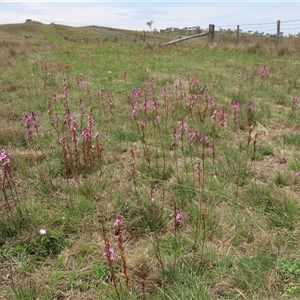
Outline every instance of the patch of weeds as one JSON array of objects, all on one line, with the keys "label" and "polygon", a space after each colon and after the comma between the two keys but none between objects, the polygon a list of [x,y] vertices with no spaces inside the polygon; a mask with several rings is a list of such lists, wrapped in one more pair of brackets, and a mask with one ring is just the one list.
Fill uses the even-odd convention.
[{"label": "patch of weeds", "polygon": [[298,122],[298,115],[297,111],[294,110],[294,109],[290,109],[292,110],[288,111],[287,116],[287,118],[290,122],[291,121],[292,124],[295,124],[295,122]]},{"label": "patch of weeds", "polygon": [[273,185],[265,186],[257,186],[249,185],[245,191],[245,199],[248,199],[251,208],[265,213],[272,211],[273,207],[279,204],[279,201],[277,196]]},{"label": "patch of weeds", "polygon": [[154,204],[150,204],[152,205],[148,205],[145,208],[140,210],[139,214],[134,217],[130,223],[133,228],[135,228],[141,233],[153,232],[159,230],[159,231],[163,229],[167,221],[166,215],[163,212],[160,207]]},{"label": "patch of weeds", "polygon": [[254,239],[254,236],[252,231],[251,230],[251,224],[247,223],[244,223],[242,220],[238,219],[237,222],[238,225],[238,229],[236,233],[232,239],[230,240],[230,244],[234,245],[232,246],[237,246],[241,244],[249,244],[253,243]]},{"label": "patch of weeds", "polygon": [[141,195],[141,199],[138,203],[133,200],[123,201],[124,197],[119,199],[121,200],[116,202],[118,210],[126,219],[126,230],[132,234],[142,235],[150,232],[163,230],[168,220],[167,216],[164,212],[162,207],[157,204],[157,199],[154,200],[154,202],[150,202],[149,195],[145,196]]},{"label": "patch of weeds", "polygon": [[261,160],[266,156],[273,156],[274,154],[273,147],[269,144],[260,144],[257,150],[256,149],[255,160]]},{"label": "patch of weeds", "polygon": [[140,221],[139,227],[144,229],[144,231],[148,232],[152,232],[158,230],[162,230],[162,229],[165,225],[167,221],[167,219],[165,215],[160,207],[153,203],[143,212],[142,220],[141,218]]},{"label": "patch of weeds", "polygon": [[253,122],[258,122],[260,123],[267,119],[271,118],[274,113],[271,109],[271,107],[269,104],[269,102],[262,102],[258,108],[255,111]]},{"label": "patch of weeds", "polygon": [[213,264],[214,268],[216,269],[217,273],[221,275],[225,275],[231,272],[232,266],[233,268],[232,258],[228,256],[226,256],[218,260],[216,257],[216,261]]},{"label": "patch of weeds", "polygon": [[26,248],[26,252],[31,255],[34,255],[37,260],[42,260],[50,256],[50,257],[54,257],[60,253],[64,247],[68,244],[67,240],[58,233],[44,233],[46,234],[41,234],[30,242]]},{"label": "patch of weeds", "polygon": [[300,147],[300,135],[296,134],[288,134],[283,136],[284,140],[287,145],[292,145],[298,147]]},{"label": "patch of weeds", "polygon": [[49,164],[49,172],[51,177],[56,178],[63,178],[65,175],[65,169],[63,160],[57,157],[51,160]]},{"label": "patch of weeds", "polygon": [[30,281],[28,285],[28,283],[13,283],[11,288],[10,289],[10,293],[12,297],[11,299],[18,300],[22,300],[29,299],[27,300],[36,299],[40,297],[40,296],[37,291],[35,284],[34,285],[32,281]]},{"label": "patch of weeds", "polygon": [[0,245],[3,243],[6,238],[10,238],[19,234],[23,229],[27,227],[32,223],[32,219],[31,219],[25,206],[21,207],[23,208],[19,208],[14,211],[9,218],[6,218],[2,216],[0,219]]},{"label": "patch of weeds", "polygon": [[[86,199],[84,198],[77,198],[74,202],[72,206],[64,209],[64,213],[66,220],[70,223],[69,225],[71,229],[73,227],[76,231],[75,227],[77,222],[80,223],[83,219],[83,218],[87,216],[88,217],[92,215],[94,213],[95,209],[95,205],[91,200],[91,198]],[[68,226],[67,224],[64,225]]]},{"label": "patch of weeds", "polygon": [[77,273],[79,272],[72,271],[65,275],[65,277],[67,282],[68,282],[68,286],[67,289],[69,290],[76,291],[84,291],[88,280],[88,278],[85,279],[80,276],[81,275]]},{"label": "patch of weeds", "polygon": [[25,246],[20,244],[13,245],[6,243],[8,244],[4,244],[0,249],[0,262],[12,262],[13,260],[14,259],[20,261],[25,261],[27,257],[26,248]]},{"label": "patch of weeds", "polygon": [[295,172],[295,175],[300,169],[300,160],[298,155],[295,155],[288,163],[289,167]]},{"label": "patch of weeds", "polygon": [[296,206],[296,201],[286,198],[288,199],[285,199],[283,204],[278,205],[272,207],[271,212],[268,217],[269,222],[272,227],[281,228],[285,228],[289,230],[294,230],[295,223],[298,217],[297,211],[300,209]]},{"label": "patch of weeds", "polygon": [[231,181],[231,180],[240,187],[242,187],[246,185],[249,181],[249,167],[247,163],[246,159],[241,159],[243,158],[237,156],[236,154],[232,155],[233,154],[229,155],[225,157],[225,161],[221,165],[223,170],[220,170],[220,174],[222,174],[226,180]]},{"label": "patch of weeds", "polygon": [[235,271],[234,278],[238,288],[243,291],[253,295],[257,292],[261,292],[265,290],[269,272],[275,267],[276,261],[271,257],[263,253],[262,253],[252,257],[240,257],[237,263],[237,268]]},{"label": "patch of weeds", "polygon": [[175,253],[179,254],[179,255],[184,253],[185,250],[187,245],[184,243],[179,239],[176,239],[175,241],[174,237],[168,236],[163,236],[161,240],[161,245],[160,245],[162,253],[165,255],[169,257],[175,254]]},{"label": "patch of weeds", "polygon": [[164,169],[162,166],[152,165],[151,164],[150,169],[147,164],[143,163],[142,163],[138,165],[138,171],[144,174],[146,174],[148,173],[150,177],[154,179],[166,181],[166,180],[170,179],[174,172],[173,168],[169,166]]},{"label": "patch of weeds", "polygon": [[211,266],[205,263],[197,262],[195,267],[192,266],[192,262],[182,259],[178,265],[178,267],[174,273],[173,264],[172,260],[169,263],[170,265],[166,267],[166,277],[167,289],[165,293],[159,289],[158,294],[159,299],[163,298],[166,299],[175,299],[208,300],[209,298],[208,292],[204,284],[205,278],[211,271]]},{"label": "patch of weeds", "polygon": [[182,208],[186,207],[187,203],[191,202],[197,194],[194,185],[193,186],[192,182],[186,181],[179,181],[179,183],[175,185],[174,185],[173,189],[174,197],[179,206]]},{"label": "patch of weeds", "polygon": [[113,131],[112,134],[113,138],[118,142],[135,142],[139,140],[139,135],[137,131],[126,129],[124,128]]},{"label": "patch of weeds", "polygon": [[94,267],[93,265],[92,272],[92,277],[96,280],[100,280],[106,278],[109,271],[108,266],[106,265],[101,266],[95,265]]},{"label": "patch of weeds", "polygon": [[[83,197],[87,200],[91,201],[91,199],[95,198],[98,192],[104,190],[105,184],[101,182],[97,182],[95,183],[90,180],[86,180],[82,183],[81,183],[78,189],[79,195]],[[81,204],[84,205],[84,203]],[[85,201],[80,201],[83,202]]]},{"label": "patch of weeds", "polygon": [[281,278],[283,282],[283,288],[281,294],[282,298],[291,298],[295,299],[300,297],[300,258],[293,259],[287,258],[281,258],[278,262],[279,265]]},{"label": "patch of weeds", "polygon": [[275,176],[274,181],[275,185],[280,187],[287,186],[290,184],[291,180],[291,178],[289,174],[285,172],[278,172]]},{"label": "patch of weeds", "polygon": [[281,97],[280,95],[275,98],[275,102],[277,105],[281,105],[285,106],[288,105],[288,102],[285,96],[284,98],[283,96]]},{"label": "patch of weeds", "polygon": [[59,255],[53,264],[53,267],[56,269],[60,269],[58,268],[62,267],[63,264],[65,260],[65,255]]}]

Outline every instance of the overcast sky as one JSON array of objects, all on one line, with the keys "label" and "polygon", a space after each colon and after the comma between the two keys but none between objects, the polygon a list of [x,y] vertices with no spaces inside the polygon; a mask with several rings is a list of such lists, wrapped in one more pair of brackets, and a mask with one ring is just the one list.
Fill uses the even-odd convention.
[{"label": "overcast sky", "polygon": [[53,22],[58,24],[74,26],[82,26],[93,25],[138,30],[147,30],[150,28],[145,24],[152,19],[153,23],[152,29],[164,29],[170,27],[176,27],[180,28],[197,26],[198,25],[202,28],[208,28],[208,24],[214,24],[223,28],[235,28],[238,24],[242,30],[264,31],[266,33],[276,33],[276,24],[277,20],[282,21],[281,26],[281,30],[286,34],[295,34],[300,32],[300,2],[288,2],[250,1],[244,2],[240,1],[236,2],[220,1],[216,2],[212,1],[207,2],[203,1],[155,1],[150,2],[142,1],[131,2],[123,1],[51,1],[6,1],[0,0],[0,24],[23,23],[27,18],[47,24]]}]

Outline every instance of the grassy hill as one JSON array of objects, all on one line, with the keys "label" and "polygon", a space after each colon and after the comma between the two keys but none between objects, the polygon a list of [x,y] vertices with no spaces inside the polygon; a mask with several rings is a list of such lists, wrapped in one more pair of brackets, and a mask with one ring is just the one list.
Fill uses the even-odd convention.
[{"label": "grassy hill", "polygon": [[298,39],[282,39],[277,49],[272,39],[242,35],[240,44],[236,46],[234,37],[216,31],[215,42],[209,45],[207,38],[194,39],[166,47],[163,42],[178,37],[177,33],[162,35],[146,33],[146,39],[140,38],[145,33],[111,28],[78,28],[55,24],[47,25],[32,21],[22,24],[0,25],[0,184],[0,299],[251,299],[300,299],[299,223],[300,195],[299,58],[294,50],[300,48]]}]

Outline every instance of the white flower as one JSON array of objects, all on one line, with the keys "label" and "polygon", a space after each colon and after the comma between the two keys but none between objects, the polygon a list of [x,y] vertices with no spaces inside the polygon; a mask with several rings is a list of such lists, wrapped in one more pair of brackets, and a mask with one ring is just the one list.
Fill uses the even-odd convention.
[{"label": "white flower", "polygon": [[42,235],[45,235],[46,234],[46,230],[44,229],[40,229],[39,233]]}]

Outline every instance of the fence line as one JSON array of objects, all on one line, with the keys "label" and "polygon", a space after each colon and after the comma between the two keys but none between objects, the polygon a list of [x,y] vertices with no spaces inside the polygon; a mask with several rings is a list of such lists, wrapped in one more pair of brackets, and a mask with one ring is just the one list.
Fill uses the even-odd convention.
[{"label": "fence line", "polygon": [[214,38],[214,26],[215,25],[211,24],[209,26],[209,31],[207,32],[193,35],[182,38],[181,37],[178,39],[165,43],[164,46],[170,45],[173,44],[184,41],[190,39],[198,37],[207,36],[209,36],[209,42],[213,42]]},{"label": "fence line", "polygon": [[[91,27],[84,27],[87,29],[99,32],[105,35],[104,39],[123,40],[131,41],[133,42],[162,43],[166,45],[173,44],[186,40],[207,35],[209,36],[209,42],[213,42],[215,37],[218,43],[218,36],[229,37],[229,39],[238,45],[245,37],[253,35],[253,36],[270,38],[274,39],[274,43],[277,47],[284,36],[289,38],[296,37],[300,38],[300,19],[298,20],[292,20],[260,23],[231,25],[226,25],[232,28],[222,29],[227,26],[221,26],[209,25],[217,27],[213,34],[210,34],[210,28],[204,29],[200,29],[200,26],[188,27],[181,29],[172,27],[164,29],[158,30],[138,32],[139,31],[134,32],[134,31],[126,33],[118,32],[108,28],[103,28],[95,26]],[[83,42],[99,42],[99,38],[94,40],[87,40]],[[294,35],[291,34],[291,30],[294,30]],[[299,32],[295,33],[299,28]]]},{"label": "fence line", "polygon": [[[295,36],[300,37],[300,24],[300,20],[292,20],[282,21],[278,20],[277,22],[271,22],[247,24],[231,25],[216,26],[222,31],[227,29],[223,29],[221,28],[230,27],[226,30],[230,31],[234,30],[236,32],[238,31],[237,25],[238,27],[239,25],[239,32],[245,31],[243,32],[253,33],[253,32],[258,35],[264,35],[266,31],[267,32],[270,32],[274,34],[278,37],[279,36],[287,36],[291,37],[293,36],[290,32],[290,30],[294,30],[294,36]],[[299,30],[296,35],[295,32],[296,30]],[[237,29],[231,29],[233,28],[237,28]]]}]

